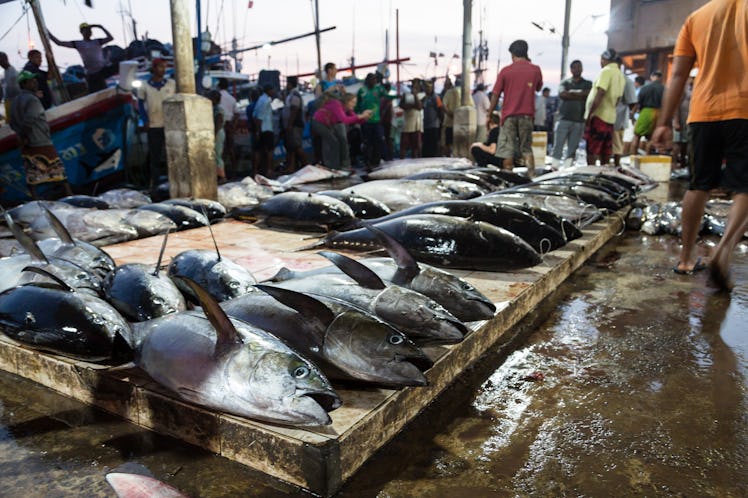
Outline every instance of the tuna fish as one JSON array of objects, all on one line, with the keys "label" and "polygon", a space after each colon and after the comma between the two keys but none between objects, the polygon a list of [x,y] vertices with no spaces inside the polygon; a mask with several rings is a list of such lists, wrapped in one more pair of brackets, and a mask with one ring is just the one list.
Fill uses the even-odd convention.
[{"label": "tuna fish", "polygon": [[430,367],[432,363],[419,348],[400,332],[372,315],[341,301],[320,296],[314,297],[278,287],[257,286],[265,292],[239,297],[220,304],[228,315],[243,320],[275,335],[320,366],[329,378],[363,381],[389,387],[420,386],[428,384],[421,371]]},{"label": "tuna fish", "polygon": [[210,221],[222,218],[226,215],[226,208],[218,202],[210,199],[194,198],[175,198],[163,201],[161,204],[176,205],[186,207],[200,213],[203,213]]},{"label": "tuna fish", "polygon": [[272,335],[241,320],[229,318],[214,299],[194,282],[184,279],[186,283],[198,297],[204,313],[193,311],[172,314],[136,324],[137,345],[135,363],[157,382],[181,398],[199,405],[244,417],[274,423],[304,426],[330,425],[331,420],[327,412],[340,406],[340,399],[318,368]]},{"label": "tuna fish", "polygon": [[353,193],[373,198],[385,204],[393,211],[397,211],[420,204],[430,202],[475,198],[488,192],[468,182],[445,180],[376,180],[353,186],[343,190],[342,193]]},{"label": "tuna fish", "polygon": [[342,225],[351,221],[355,218],[353,211],[347,204],[340,200],[331,197],[301,192],[286,192],[274,196],[263,202],[258,206],[246,209],[234,209],[230,215],[237,219],[251,221],[260,220],[270,226],[297,228],[317,231]]},{"label": "tuna fish", "polygon": [[361,219],[369,219],[387,215],[391,212],[390,208],[383,203],[375,199],[361,195],[350,193],[344,193],[338,190],[317,191],[317,195],[322,195],[335,198],[342,201],[352,209],[355,217]]},{"label": "tuna fish", "polygon": [[140,206],[136,209],[154,211],[163,215],[172,220],[177,226],[177,230],[182,230],[201,227],[209,224],[208,218],[202,213],[180,205],[160,203],[153,203]]},{"label": "tuna fish", "polygon": [[129,351],[132,344],[131,330],[128,323],[109,303],[88,293],[76,292],[50,273],[49,277],[56,280],[57,284],[29,284],[8,289],[0,293],[0,329],[9,337],[33,348],[91,362],[101,362],[118,358]]},{"label": "tuna fish", "polygon": [[374,314],[404,333],[418,344],[445,344],[461,342],[468,329],[453,315],[442,306],[427,296],[398,285],[387,285],[375,274],[361,265],[355,280],[349,276],[334,274],[321,274],[310,277],[289,280],[278,283],[277,286],[299,292],[339,299]]},{"label": "tuna fish", "polygon": [[168,314],[186,310],[186,300],[175,284],[168,276],[159,273],[161,262],[168,237],[168,232],[164,240],[155,269],[139,263],[131,263],[118,266],[107,276],[103,283],[103,292],[106,299],[130,321],[137,322],[148,320]]},{"label": "tuna fish", "polygon": [[[541,262],[541,257],[530,245],[519,237],[506,230],[484,222],[449,216],[429,214],[403,216],[373,225],[388,234],[406,248],[416,260],[444,268],[450,268],[489,271],[509,271],[531,267]],[[379,248],[383,245],[367,227],[354,230],[330,233],[314,246],[323,245],[330,248],[361,250],[370,250]]]}]

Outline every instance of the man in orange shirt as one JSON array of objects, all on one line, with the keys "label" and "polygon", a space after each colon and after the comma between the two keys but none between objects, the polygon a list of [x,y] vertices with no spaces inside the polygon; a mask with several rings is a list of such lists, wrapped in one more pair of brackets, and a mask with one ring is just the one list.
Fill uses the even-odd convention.
[{"label": "man in orange shirt", "polygon": [[694,64],[698,65],[699,70],[694,86],[688,120],[690,141],[694,152],[690,160],[690,186],[683,199],[681,249],[680,260],[673,270],[680,274],[690,274],[706,266],[692,262],[692,254],[710,190],[720,186],[732,191],[734,195],[725,232],[713,253],[708,266],[713,282],[725,291],[733,287],[729,272],[733,250],[748,228],[748,79],[735,68],[748,68],[748,3],[744,0],[713,0],[691,14],[684,23],[675,46],[672,75],[665,93],[662,111],[657,120],[657,127],[652,138],[653,145],[659,147],[672,145],[672,117],[681,100],[685,85]]}]

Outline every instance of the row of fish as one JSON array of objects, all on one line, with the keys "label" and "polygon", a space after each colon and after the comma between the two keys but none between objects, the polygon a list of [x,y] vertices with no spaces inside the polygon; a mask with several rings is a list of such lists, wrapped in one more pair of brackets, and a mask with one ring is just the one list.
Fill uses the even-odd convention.
[{"label": "row of fish", "polygon": [[[627,229],[640,231],[649,235],[658,235],[667,234],[681,236],[681,220],[682,206],[680,202],[668,202],[664,203],[654,202],[638,203],[632,206],[627,215],[626,220]],[[732,202],[728,200],[713,199],[707,202],[699,231],[703,235],[709,235],[724,236],[728,215]],[[748,238],[748,232],[743,236]]]},{"label": "row of fish", "polygon": [[[40,279],[21,285],[9,285],[0,295],[0,325],[7,336],[32,347],[90,361],[120,363],[130,358],[156,381],[183,399],[216,409],[256,419],[286,424],[315,425],[331,423],[328,413],[342,403],[327,378],[395,387],[427,385],[424,373],[433,363],[419,347],[430,344],[448,344],[460,341],[468,331],[463,322],[493,317],[495,306],[471,285],[443,271],[416,263],[401,246],[393,245],[393,259],[379,258],[358,262],[334,253],[321,254],[337,264],[311,274],[298,274],[285,268],[270,284],[257,285],[252,274],[215,253],[188,250],[174,257],[164,276],[158,269],[135,263],[116,266],[100,248],[73,239],[50,211],[44,211],[53,226],[61,235],[37,245],[6,214],[8,224],[36,256],[26,254],[0,260],[0,271],[5,265]],[[78,268],[71,278],[61,269],[63,265],[39,247],[58,247],[56,254]],[[194,301],[201,307],[188,311],[187,301]],[[418,292],[419,288],[440,301]]]}]

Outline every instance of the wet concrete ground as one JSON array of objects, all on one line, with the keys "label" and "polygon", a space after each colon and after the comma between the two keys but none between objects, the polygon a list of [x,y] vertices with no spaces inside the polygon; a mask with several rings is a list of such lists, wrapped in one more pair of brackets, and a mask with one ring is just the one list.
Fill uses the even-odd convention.
[{"label": "wet concrete ground", "polygon": [[[708,288],[706,273],[680,277],[671,271],[679,246],[673,236],[652,237],[629,233],[615,239],[574,275],[536,313],[520,326],[510,347],[491,352],[357,473],[340,492],[341,497],[626,496],[748,496],[748,322],[748,243],[743,242],[734,267],[737,286],[730,297]],[[116,467],[148,472],[194,497],[297,496],[303,492],[241,466],[170,438],[158,436],[11,375],[0,372],[0,497],[115,496],[103,479],[106,472]],[[705,255],[711,239],[699,248]]]}]

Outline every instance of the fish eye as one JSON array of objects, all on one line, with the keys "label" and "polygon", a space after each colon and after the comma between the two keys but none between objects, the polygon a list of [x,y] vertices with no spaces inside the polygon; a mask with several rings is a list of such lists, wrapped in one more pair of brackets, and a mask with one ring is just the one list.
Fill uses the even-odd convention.
[{"label": "fish eye", "polygon": [[404,342],[404,338],[402,336],[393,334],[388,337],[388,342],[393,345],[398,345],[403,343]]},{"label": "fish eye", "polygon": [[293,372],[293,376],[298,379],[300,379],[304,378],[308,376],[310,372],[309,368],[305,366],[300,366],[295,368]]}]

